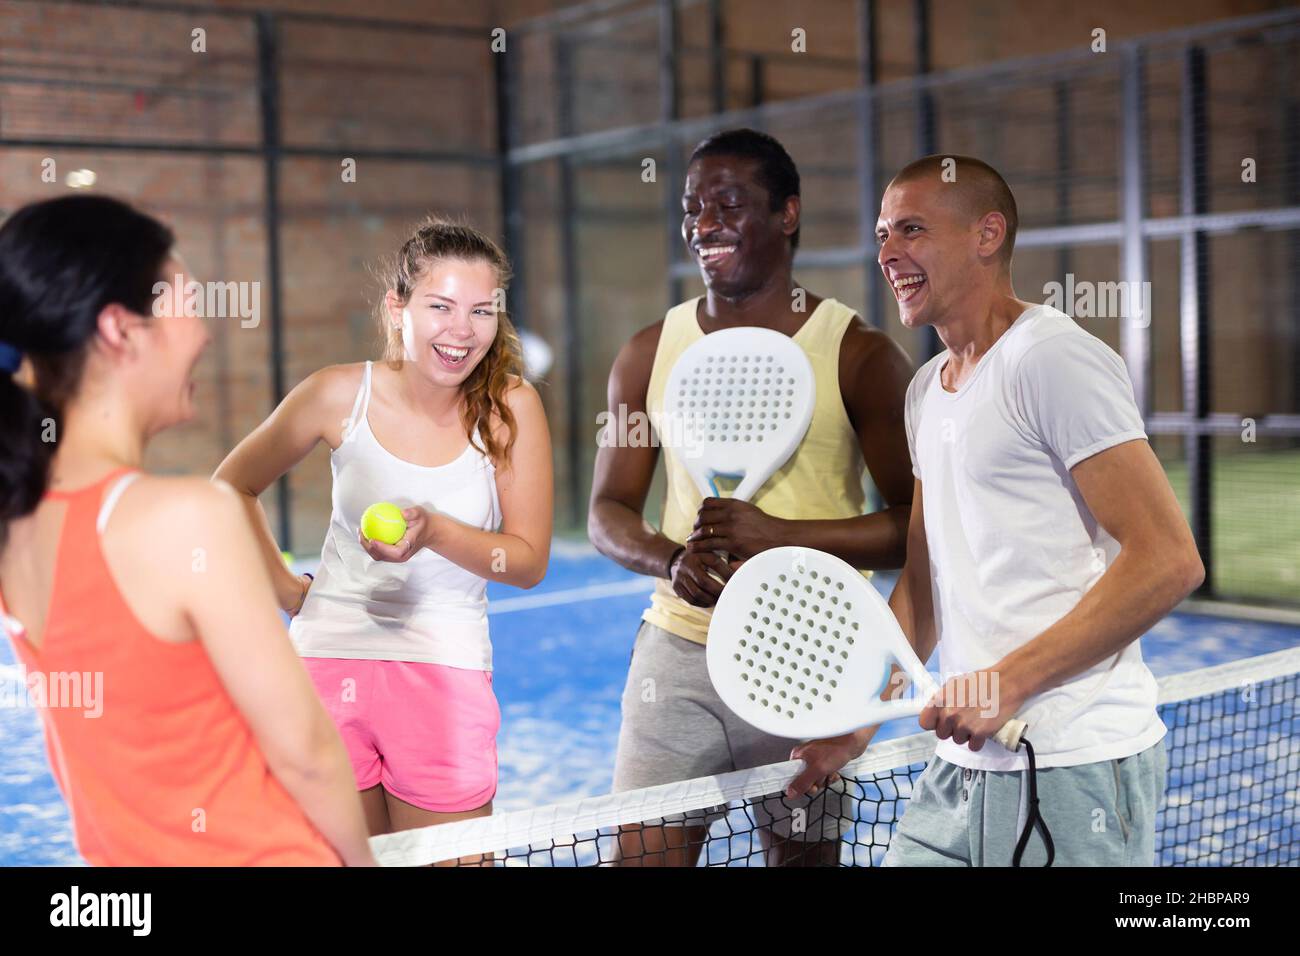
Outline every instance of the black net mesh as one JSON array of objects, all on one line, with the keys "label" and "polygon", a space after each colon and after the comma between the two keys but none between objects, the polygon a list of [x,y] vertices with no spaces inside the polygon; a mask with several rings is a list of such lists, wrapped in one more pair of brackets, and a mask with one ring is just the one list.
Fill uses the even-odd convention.
[{"label": "black net mesh", "polygon": [[1297,800],[1300,795],[1300,743],[1296,736],[1297,674],[1255,682],[1247,679],[1239,687],[1166,705],[1160,711],[1170,731],[1168,772],[1165,799],[1157,830],[1157,853],[1162,865],[1291,865],[1300,860]]},{"label": "black net mesh", "polygon": [[[462,829],[459,843],[451,838],[455,824],[397,835],[407,845],[403,853],[378,852],[383,862],[455,861],[461,865],[538,866],[661,865],[742,866],[879,866],[925,764],[933,738],[920,735],[884,745],[903,759],[897,767],[877,770],[872,751],[845,768],[842,780],[810,801],[790,801],[779,794],[788,775],[777,766],[743,773],[744,796],[726,803],[715,802],[735,774],[676,785],[600,798],[589,810],[582,802],[535,811],[518,811],[472,823],[496,828],[472,852],[466,852],[475,835]],[[1289,865],[1300,861],[1300,739],[1296,731],[1296,700],[1300,698],[1300,653],[1292,650],[1163,680],[1160,716],[1169,730],[1166,740],[1168,767],[1165,796],[1157,821],[1156,850],[1160,865]],[[688,810],[672,787],[681,786],[688,801],[692,783],[708,795]],[[530,834],[520,845],[504,849],[499,841],[512,832]],[[551,820],[555,828],[550,836],[536,838]],[[422,836],[445,830],[447,838]],[[1287,672],[1278,674],[1281,659]]]}]

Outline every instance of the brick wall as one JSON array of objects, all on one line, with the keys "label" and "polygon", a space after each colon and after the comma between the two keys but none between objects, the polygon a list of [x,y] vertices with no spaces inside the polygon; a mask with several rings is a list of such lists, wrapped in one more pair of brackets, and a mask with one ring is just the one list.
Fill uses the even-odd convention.
[{"label": "brick wall", "polygon": [[[469,26],[483,30],[482,40],[293,21],[281,22],[283,139],[321,154],[281,164],[285,377],[289,388],[323,365],[377,356],[371,311],[380,293],[371,269],[429,211],[462,215],[500,237],[499,183],[491,166],[362,159],[354,183],[342,182],[339,163],[358,148],[491,153],[496,139],[488,29],[570,4],[547,0],[366,0],[227,0],[220,6],[238,16],[201,15],[0,0],[0,136],[7,140],[164,141],[250,150],[260,142],[256,33],[249,12],[267,9]],[[270,411],[270,290],[266,272],[263,165],[260,157],[55,145],[0,148],[0,210],[64,192],[67,171],[94,168],[98,189],[131,199],[174,224],[189,265],[200,278],[262,282],[262,324],[253,330],[224,320],[199,371],[202,414],[194,423],[159,437],[150,450],[150,468],[206,473]],[[579,344],[565,355],[557,162],[530,165],[523,175],[527,292],[522,304],[533,328],[557,346],[557,364],[541,388],[553,421],[561,525],[570,514],[568,442],[577,442],[581,515],[609,364],[630,333],[663,315],[668,248],[662,209],[681,184],[669,178],[662,149],[637,148],[576,169]],[[1050,84],[1015,90],[966,87],[937,94],[940,140],[945,149],[981,153],[1008,172],[1028,226],[1110,219],[1116,215],[1117,86],[1112,75],[1071,84],[1070,201],[1060,209],[1055,182],[1038,174],[1055,163],[1054,92]],[[1295,368],[1275,346],[1290,333],[1287,234],[1254,234],[1213,240],[1215,408],[1226,411],[1294,410]],[[1189,0],[1179,4],[995,2],[991,0],[933,0],[932,67],[941,70],[1084,46],[1097,26],[1112,39],[1270,9],[1278,3]],[[726,0],[726,105],[740,109],[753,98],[754,54],[763,54],[763,97],[769,102],[845,89],[857,82],[855,5],[847,0]],[[1219,51],[1211,67],[1213,200],[1216,211],[1284,204],[1284,155],[1276,100],[1255,94],[1297,82],[1266,50]],[[654,15],[570,44],[571,132],[587,132],[655,120],[659,106]],[[805,249],[856,242],[860,214],[853,167],[858,135],[852,110],[840,107],[771,123],[804,172]],[[525,143],[560,135],[557,49],[549,35],[510,35],[519,63],[518,114]],[[1177,212],[1178,64],[1150,64],[1151,210],[1161,216]],[[1156,282],[1153,387],[1157,410],[1179,410],[1177,244],[1151,243],[1151,273]],[[1115,247],[1025,250],[1017,257],[1017,291],[1030,299],[1065,267],[1082,279],[1116,279]],[[294,472],[293,542],[303,552],[319,546],[328,514],[328,464],[320,449]],[[682,111],[704,117],[712,109],[704,3],[682,8]],[[880,78],[887,83],[914,73],[911,0],[883,0],[879,5]],[[914,101],[891,98],[882,110],[882,173],[916,156]],[[811,289],[863,307],[864,270],[800,271]],[[899,327],[891,304],[885,306],[886,327],[920,360],[921,340]],[[1260,159],[1259,187],[1244,188],[1235,173],[1244,154]],[[808,57],[790,53],[791,30],[806,30]],[[1109,342],[1119,340],[1114,320],[1090,327]],[[207,53],[190,50],[194,28],[206,29]],[[46,158],[58,164],[55,184],[39,178]],[[656,182],[641,182],[642,162],[658,162]],[[576,433],[570,434],[570,394],[578,396]]]}]

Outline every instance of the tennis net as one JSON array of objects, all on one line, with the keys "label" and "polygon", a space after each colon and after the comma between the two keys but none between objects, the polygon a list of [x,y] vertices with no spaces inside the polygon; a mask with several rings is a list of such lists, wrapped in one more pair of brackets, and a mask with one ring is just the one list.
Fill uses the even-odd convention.
[{"label": "tennis net", "polygon": [[[706,866],[763,866],[783,855],[787,865],[879,866],[895,826],[936,744],[932,734],[919,734],[875,745],[841,771],[842,780],[808,802],[789,802],[780,794],[802,765],[794,760],[752,769],[376,837],[371,842],[383,865],[425,865],[436,861],[489,862],[498,866],[590,866],[665,862],[684,852]],[[1300,647],[1161,679],[1159,712],[1167,727],[1168,774],[1165,797],[1157,823],[1157,860],[1162,865],[1283,865],[1300,863],[1300,741],[1295,722],[1300,700],[1300,651]],[[688,847],[665,851],[661,838]]]}]

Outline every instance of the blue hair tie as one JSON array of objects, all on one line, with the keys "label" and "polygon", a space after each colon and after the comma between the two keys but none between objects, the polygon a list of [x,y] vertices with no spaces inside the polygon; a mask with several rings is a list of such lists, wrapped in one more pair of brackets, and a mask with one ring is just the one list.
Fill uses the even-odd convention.
[{"label": "blue hair tie", "polygon": [[17,371],[21,364],[23,357],[23,352],[16,347],[0,340],[0,372],[11,374]]}]

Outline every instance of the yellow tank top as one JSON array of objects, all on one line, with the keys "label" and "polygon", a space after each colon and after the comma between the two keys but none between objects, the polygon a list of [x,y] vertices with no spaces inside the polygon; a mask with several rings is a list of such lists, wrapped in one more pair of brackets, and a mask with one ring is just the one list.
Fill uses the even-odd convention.
[{"label": "yellow tank top", "polygon": [[[839,519],[864,514],[865,496],[862,480],[865,466],[856,435],[843,405],[838,378],[840,342],[855,312],[834,299],[824,299],[793,337],[810,359],[816,383],[816,399],[812,420],[805,438],[785,465],[761,488],[751,501],[766,514],[783,518],[807,520]],[[697,320],[698,297],[671,308],[665,316],[648,387],[647,410],[652,423],[662,420],[664,391],[671,370],[682,351],[704,336]],[[702,497],[672,447],[662,447],[667,473],[667,490],[661,530],[670,539],[682,544],[693,529]],[[677,636],[702,644],[706,642],[711,610],[694,607],[675,595],[668,579],[658,578],[643,619]]]}]

